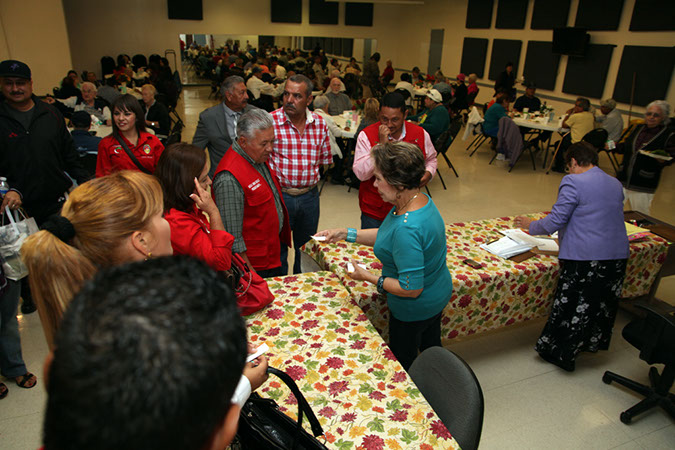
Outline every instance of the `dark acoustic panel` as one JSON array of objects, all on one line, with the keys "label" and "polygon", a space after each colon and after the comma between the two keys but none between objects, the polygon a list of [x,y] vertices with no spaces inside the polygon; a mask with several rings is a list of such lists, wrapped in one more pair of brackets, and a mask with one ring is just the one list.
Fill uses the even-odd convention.
[{"label": "dark acoustic panel", "polygon": [[202,0],[167,0],[168,12],[168,19],[185,20],[203,20],[203,9]]},{"label": "dark acoustic panel", "polygon": [[474,73],[480,78],[484,77],[485,64],[487,53],[488,39],[474,38],[464,38],[461,62],[460,72],[467,75]]},{"label": "dark acoustic panel", "polygon": [[353,39],[351,38],[344,38],[340,41],[342,41],[342,47],[341,56],[351,58],[353,54]]},{"label": "dark acoustic panel", "polygon": [[309,7],[309,24],[319,24],[338,25],[338,11],[339,3],[330,1],[320,0],[310,0]]},{"label": "dark acoustic panel", "polygon": [[497,11],[496,24],[496,29],[524,29],[528,5],[529,0],[499,0]]},{"label": "dark acoustic panel", "polygon": [[323,43],[322,48],[326,54],[333,54],[334,50],[333,45],[333,38],[326,38]]},{"label": "dark acoustic panel", "polygon": [[613,97],[617,102],[630,103],[633,74],[635,74],[635,84],[634,105],[645,106],[652,100],[665,99],[675,64],[675,47],[625,46],[623,52],[614,91]]},{"label": "dark acoustic panel", "polygon": [[570,6],[570,0],[557,0],[553,1],[549,0],[535,0],[533,10],[531,25],[531,29],[547,29],[562,28],[567,26]]},{"label": "dark acoustic panel", "polygon": [[258,40],[258,44],[259,48],[263,48],[264,45],[269,45],[267,46],[273,47],[275,44],[275,36],[267,35],[259,35]]},{"label": "dark acoustic panel", "polygon": [[534,41],[529,41],[527,47],[526,57],[523,76],[526,82],[534,82],[538,88],[550,90],[554,90],[557,76],[560,57],[558,54],[553,54],[552,49],[552,42]]},{"label": "dark acoustic panel", "polygon": [[518,40],[493,39],[493,44],[490,63],[489,76],[489,80],[496,80],[505,69],[507,62],[512,62],[514,67],[513,72],[517,79],[517,73],[522,45],[522,41]]},{"label": "dark acoustic panel", "polygon": [[630,31],[671,31],[675,30],[675,1],[669,0],[660,1],[652,0],[636,0],[633,11],[630,27]]},{"label": "dark acoustic panel", "polygon": [[597,99],[602,97],[613,50],[615,45],[607,45],[589,44],[585,57],[569,57],[563,87],[563,92],[576,95]]},{"label": "dark acoustic panel", "polygon": [[585,28],[589,30],[605,30],[614,31],[618,29],[624,2],[623,0],[579,0],[579,3],[576,18],[575,27]]},{"label": "dark acoustic panel", "polygon": [[302,19],[302,0],[271,0],[271,22],[278,23],[301,23]]},{"label": "dark acoustic panel", "polygon": [[362,26],[372,26],[373,22],[373,3],[359,3],[347,2],[345,5],[345,25]]},{"label": "dark acoustic panel", "polygon": [[466,28],[470,28],[487,29],[491,28],[493,5],[493,0],[469,0],[468,5],[466,21]]}]

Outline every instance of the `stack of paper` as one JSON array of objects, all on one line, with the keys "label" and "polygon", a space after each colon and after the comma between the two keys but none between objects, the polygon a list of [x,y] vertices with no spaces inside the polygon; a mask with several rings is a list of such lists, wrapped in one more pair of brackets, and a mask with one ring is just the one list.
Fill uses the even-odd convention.
[{"label": "stack of paper", "polygon": [[625,225],[628,238],[631,242],[645,237],[650,234],[650,230],[637,226],[628,222],[625,222]]},{"label": "stack of paper", "polygon": [[533,247],[537,247],[540,251],[547,251],[554,252],[559,251],[559,247],[557,243],[554,239],[557,235],[550,237],[536,237],[532,236],[520,229],[511,229],[502,231],[503,234],[522,244],[528,244]]},{"label": "stack of paper", "polygon": [[503,238],[488,244],[482,244],[480,247],[493,254],[502,258],[507,259],[513,256],[529,251],[534,246],[527,244],[522,244],[517,242],[508,236],[504,236]]}]

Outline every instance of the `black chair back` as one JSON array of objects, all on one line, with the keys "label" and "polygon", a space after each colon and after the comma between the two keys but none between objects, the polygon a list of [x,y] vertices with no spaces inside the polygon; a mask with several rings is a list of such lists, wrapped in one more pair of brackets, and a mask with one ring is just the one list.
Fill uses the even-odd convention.
[{"label": "black chair back", "polygon": [[608,133],[606,129],[601,128],[597,128],[592,130],[585,135],[582,140],[592,145],[597,151],[604,149],[605,144],[608,138]]},{"label": "black chair back", "polygon": [[467,450],[478,449],[482,429],[484,410],[484,400],[482,390],[479,382],[471,368],[458,355],[442,347],[433,347],[426,350],[415,359],[409,371],[411,377],[440,419],[451,433],[462,449]]},{"label": "black chair back", "polygon": [[112,57],[108,56],[105,56],[100,59],[101,65],[103,78],[105,78],[105,75],[111,74],[113,73],[115,68],[116,68],[115,61]]},{"label": "black chair back", "polygon": [[146,67],[148,66],[148,62],[146,56],[142,54],[135,54],[132,59],[132,63],[136,69],[140,68],[141,67]]}]

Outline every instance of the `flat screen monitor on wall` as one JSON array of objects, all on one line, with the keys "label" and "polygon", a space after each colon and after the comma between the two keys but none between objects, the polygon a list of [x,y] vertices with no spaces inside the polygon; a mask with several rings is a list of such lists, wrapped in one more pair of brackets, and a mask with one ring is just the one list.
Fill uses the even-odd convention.
[{"label": "flat screen monitor on wall", "polygon": [[557,28],[553,30],[552,52],[558,54],[563,54],[573,56],[584,56],[590,39],[590,36],[585,28],[579,28],[568,27],[564,28]]},{"label": "flat screen monitor on wall", "polygon": [[168,18],[174,20],[203,20],[203,15],[202,0],[167,0],[168,10]]}]

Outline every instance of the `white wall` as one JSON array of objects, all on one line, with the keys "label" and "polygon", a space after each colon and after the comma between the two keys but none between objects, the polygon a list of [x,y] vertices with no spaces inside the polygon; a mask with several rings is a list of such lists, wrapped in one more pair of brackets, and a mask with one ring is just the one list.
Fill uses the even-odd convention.
[{"label": "white wall", "polygon": [[0,60],[11,59],[19,60],[29,65],[32,73],[34,92],[39,95],[51,93],[53,87],[58,86],[63,78],[71,68],[71,55],[65,18],[61,0],[26,0],[20,1],[0,0]]},{"label": "white wall", "polygon": [[[395,68],[427,67],[430,29],[441,28],[445,29],[441,68],[445,74],[454,77],[459,71],[464,37],[514,39],[523,41],[518,73],[522,73],[528,40],[551,41],[551,30],[529,30],[534,0],[529,1],[525,30],[494,29],[498,1],[494,2],[492,29],[466,29],[465,24],[468,0],[425,0],[424,5],[375,4],[373,27],[344,26],[344,2],[339,5],[339,25],[309,25],[309,0],[303,0],[303,18],[301,24],[270,23],[270,0],[203,0],[204,21],[168,20],[166,0],[118,0],[112,4],[87,0],[66,0],[64,4],[73,61],[76,70],[100,70],[99,60],[102,55],[115,56],[120,53],[163,53],[167,49],[178,51],[178,34],[185,33],[251,35],[348,37],[358,39],[370,38],[377,40],[377,49],[381,54],[381,70],[386,59],[392,59]],[[619,30],[610,32],[592,32],[592,43],[611,43],[617,45],[614,52],[603,97],[611,97],[624,45],[672,46],[675,41],[675,32],[629,32],[628,28],[635,0],[625,0]],[[571,103],[576,96],[562,93],[562,85],[568,57],[562,56],[556,88],[552,91],[539,90],[540,94],[554,96]],[[481,81],[489,85],[482,87],[478,100],[488,99],[492,94],[487,76]],[[573,24],[579,0],[572,0],[568,24]],[[675,106],[675,81],[671,81],[671,85],[666,99]],[[489,44],[485,72],[489,74],[489,64],[491,48]],[[38,32],[39,39],[48,40],[52,38]]]}]

